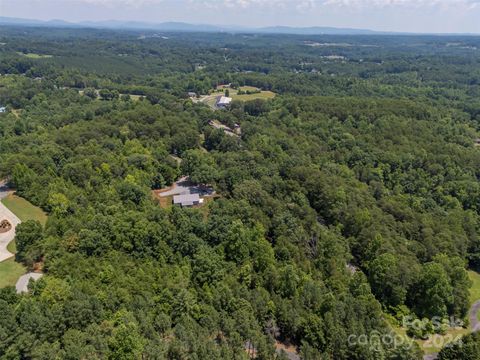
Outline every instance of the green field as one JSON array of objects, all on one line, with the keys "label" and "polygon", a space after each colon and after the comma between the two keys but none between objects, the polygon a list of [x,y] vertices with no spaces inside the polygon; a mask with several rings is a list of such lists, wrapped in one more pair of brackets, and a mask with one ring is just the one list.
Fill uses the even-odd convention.
[{"label": "green field", "polygon": [[2,203],[9,209],[23,222],[29,220],[36,220],[40,222],[44,227],[47,220],[47,216],[45,212],[40,208],[35,206],[26,200],[20,197],[13,194],[11,194],[2,200]]},{"label": "green field", "polygon": [[20,55],[22,55],[29,58],[34,59],[52,58],[54,56],[50,55],[40,54],[32,53],[28,53],[16,52]]},{"label": "green field", "polygon": [[235,100],[248,101],[259,99],[263,99],[265,100],[274,98],[276,94],[270,91],[261,91],[263,92],[252,94],[246,94],[238,95],[235,93],[231,93],[231,97]]},{"label": "green field", "polygon": [[[263,99],[265,100],[274,98],[276,95],[273,91],[262,91],[259,93],[238,95],[238,90],[234,89],[228,89],[230,97],[234,100],[249,101],[259,99]],[[239,89],[243,91],[255,91],[260,89],[250,86],[241,86]],[[225,92],[226,89],[216,89],[212,94],[220,95]]]},{"label": "green field", "polygon": [[139,101],[142,97],[144,97],[143,95],[139,95],[127,94],[130,96],[131,100],[135,101]]}]

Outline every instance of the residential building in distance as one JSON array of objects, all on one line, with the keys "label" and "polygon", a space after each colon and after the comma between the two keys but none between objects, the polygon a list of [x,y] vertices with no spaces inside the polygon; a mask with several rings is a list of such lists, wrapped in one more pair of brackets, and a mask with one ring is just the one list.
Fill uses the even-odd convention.
[{"label": "residential building in distance", "polygon": [[231,103],[232,99],[232,98],[224,96],[220,96],[217,100],[216,106],[219,108],[225,108]]}]

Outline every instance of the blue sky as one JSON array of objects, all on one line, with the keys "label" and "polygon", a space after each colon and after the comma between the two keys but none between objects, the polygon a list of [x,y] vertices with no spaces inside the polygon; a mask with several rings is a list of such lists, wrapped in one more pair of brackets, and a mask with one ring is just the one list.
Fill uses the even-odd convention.
[{"label": "blue sky", "polygon": [[152,22],[177,21],[223,25],[242,25],[256,27],[278,25],[301,26],[327,26],[361,28],[390,31],[429,32],[461,32],[480,33],[480,0],[0,0],[0,15],[4,16],[41,19],[41,20],[62,19],[70,21],[96,20],[128,20]]}]

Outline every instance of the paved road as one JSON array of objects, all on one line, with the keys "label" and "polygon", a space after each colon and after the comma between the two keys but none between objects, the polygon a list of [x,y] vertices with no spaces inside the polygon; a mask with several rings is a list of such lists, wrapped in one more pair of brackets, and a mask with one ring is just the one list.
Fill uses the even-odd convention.
[{"label": "paved road", "polygon": [[0,200],[7,196],[9,192],[9,190],[6,185],[6,181],[4,180],[0,180]]},{"label": "paved road", "polygon": [[35,281],[41,278],[44,275],[41,273],[36,273],[30,272],[20,277],[16,284],[16,292],[19,293],[23,293],[28,292],[28,285],[31,279]]},{"label": "paved road", "polygon": [[[7,246],[15,237],[15,227],[20,223],[20,219],[14,214],[4,205],[0,201],[0,221],[5,219],[9,221],[12,225],[12,229],[5,233],[0,233],[0,262],[10,258],[15,255],[11,253],[7,250]],[[0,199],[6,196],[6,192],[0,190]]]},{"label": "paved road", "polygon": [[480,300],[477,300],[471,307],[469,311],[469,319],[472,330],[472,332],[476,332],[480,330],[480,323],[477,317],[477,315],[480,310]]}]

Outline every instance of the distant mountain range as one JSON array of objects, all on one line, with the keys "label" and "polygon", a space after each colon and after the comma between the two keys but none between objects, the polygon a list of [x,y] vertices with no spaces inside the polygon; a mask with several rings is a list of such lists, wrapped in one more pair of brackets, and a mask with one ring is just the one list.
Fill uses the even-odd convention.
[{"label": "distant mountain range", "polygon": [[338,28],[330,27],[298,27],[278,26],[257,28],[236,26],[221,26],[202,24],[192,24],[180,22],[172,22],[152,23],[132,21],[120,21],[116,20],[102,21],[69,22],[62,20],[55,20],[43,21],[39,20],[5,17],[0,17],[0,25],[34,26],[57,27],[82,28],[117,29],[142,30],[153,30],[173,32],[220,32],[282,34],[315,35],[327,34],[332,35],[361,35],[384,34],[390,33],[361,29]]}]

